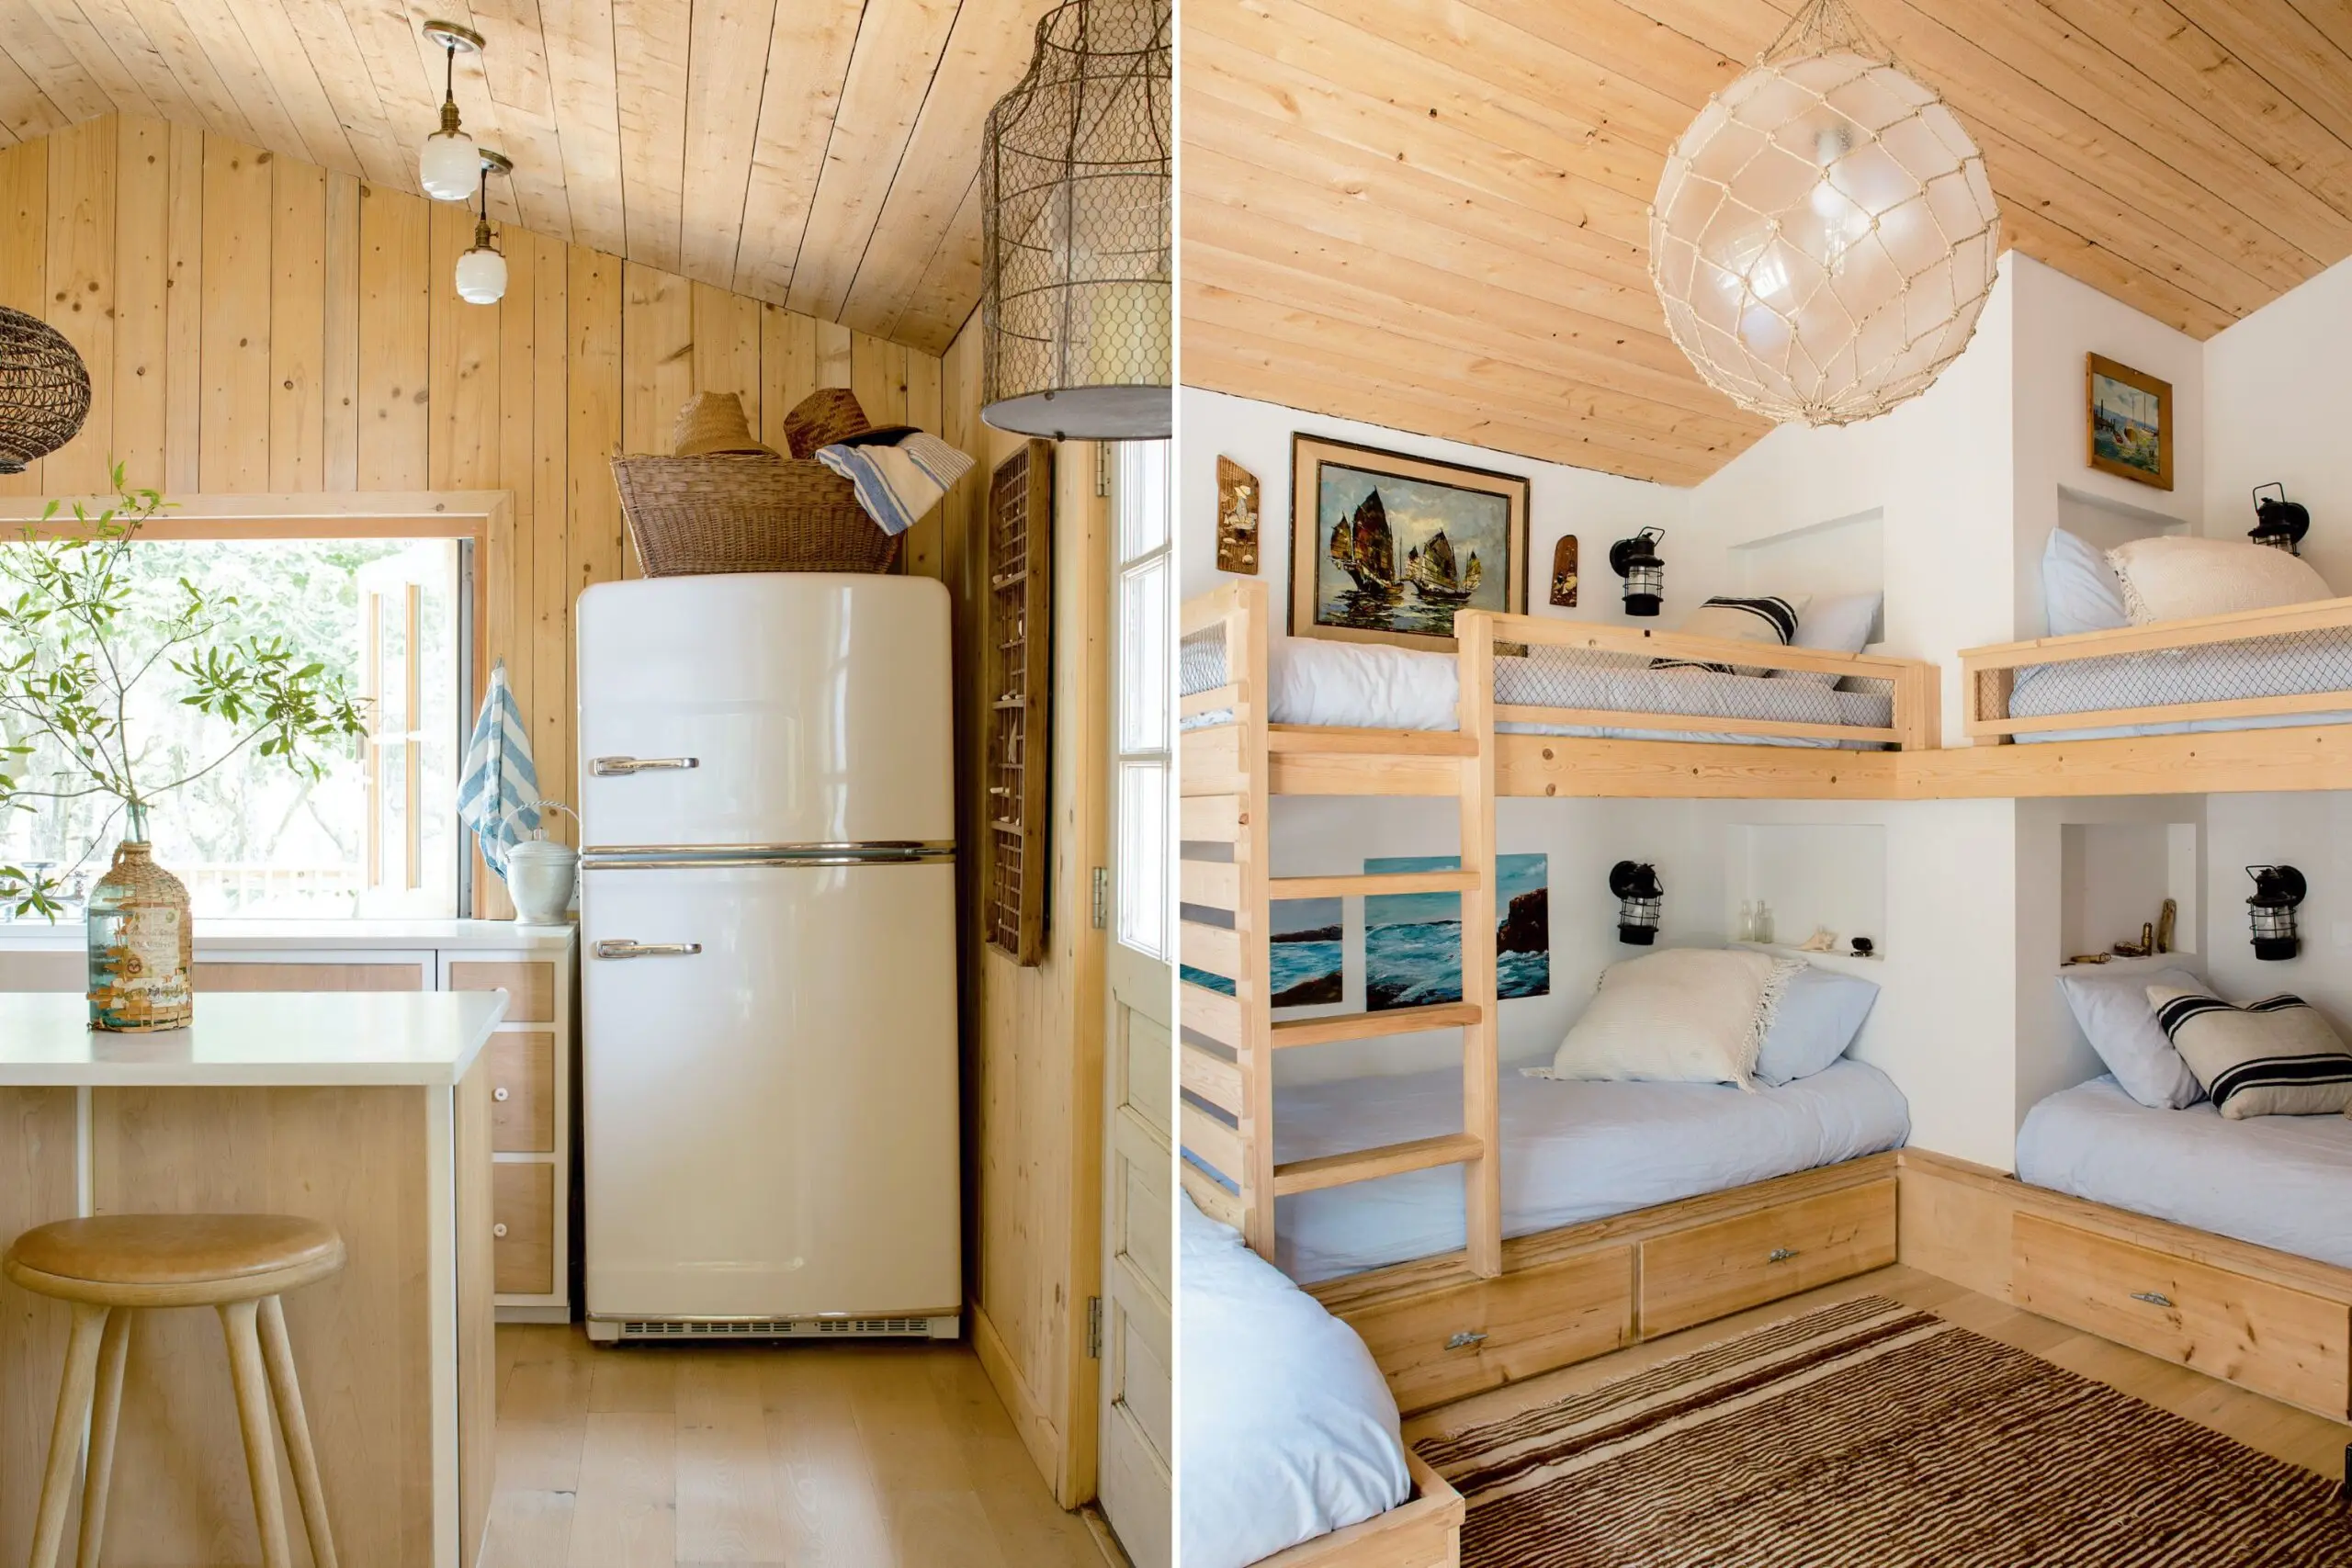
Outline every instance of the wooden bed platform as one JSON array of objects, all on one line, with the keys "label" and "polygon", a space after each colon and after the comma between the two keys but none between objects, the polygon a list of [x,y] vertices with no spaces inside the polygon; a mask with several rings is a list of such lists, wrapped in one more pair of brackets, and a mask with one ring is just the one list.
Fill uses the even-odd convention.
[{"label": "wooden bed platform", "polygon": [[1458,1568],[1465,1505],[1454,1488],[1408,1448],[1407,1460],[1415,1495],[1397,1507],[1360,1523],[1309,1540],[1259,1561],[1252,1568]]}]

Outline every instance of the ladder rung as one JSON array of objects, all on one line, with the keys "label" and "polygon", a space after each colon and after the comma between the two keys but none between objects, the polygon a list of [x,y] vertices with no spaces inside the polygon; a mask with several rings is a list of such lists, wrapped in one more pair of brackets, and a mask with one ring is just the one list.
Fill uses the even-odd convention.
[{"label": "ladder rung", "polygon": [[1275,1168],[1274,1190],[1278,1197],[1447,1165],[1466,1163],[1482,1157],[1484,1142],[1474,1134],[1459,1133],[1283,1164]]},{"label": "ladder rung", "polygon": [[1471,891],[1480,884],[1477,873],[1458,870],[1409,873],[1362,874],[1269,879],[1270,897],[1278,900],[1339,897]]},{"label": "ladder rung", "polygon": [[1180,984],[1180,1024],[1229,1047],[1240,1048],[1246,1040],[1241,1009],[1238,998],[1187,980]]},{"label": "ladder rung", "polygon": [[1294,755],[1312,753],[1381,756],[1466,758],[1477,755],[1476,740],[1457,731],[1421,731],[1311,726],[1271,725],[1267,727],[1269,752]]},{"label": "ladder rung", "polygon": [[1476,1003],[1455,1002],[1370,1012],[1329,1015],[1272,1023],[1272,1045],[1283,1047],[1374,1038],[1441,1028],[1474,1025],[1481,1021],[1482,1010]]}]

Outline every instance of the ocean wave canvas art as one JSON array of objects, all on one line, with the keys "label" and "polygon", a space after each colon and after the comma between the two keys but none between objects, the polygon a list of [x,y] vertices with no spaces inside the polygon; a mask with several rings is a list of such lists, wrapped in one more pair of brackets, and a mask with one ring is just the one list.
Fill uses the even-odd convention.
[{"label": "ocean wave canvas art", "polygon": [[[1462,931],[1460,895],[1451,893],[1375,895],[1365,898],[1365,991],[1367,1010],[1382,1010],[1461,1000],[1462,995]],[[1517,854],[1498,856],[1497,915],[1498,994],[1503,999],[1549,994],[1548,864],[1545,854]],[[1455,870],[1459,857],[1368,857],[1363,863],[1366,874]]]}]

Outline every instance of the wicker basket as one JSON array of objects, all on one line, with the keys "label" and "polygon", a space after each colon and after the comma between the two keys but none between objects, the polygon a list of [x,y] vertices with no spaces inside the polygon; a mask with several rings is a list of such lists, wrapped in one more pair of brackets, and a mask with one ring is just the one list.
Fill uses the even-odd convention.
[{"label": "wicker basket", "polygon": [[788,571],[888,572],[896,560],[899,540],[883,531],[858,504],[850,481],[813,460],[729,455],[679,458],[650,456],[616,457],[612,467],[623,510],[646,576]]}]

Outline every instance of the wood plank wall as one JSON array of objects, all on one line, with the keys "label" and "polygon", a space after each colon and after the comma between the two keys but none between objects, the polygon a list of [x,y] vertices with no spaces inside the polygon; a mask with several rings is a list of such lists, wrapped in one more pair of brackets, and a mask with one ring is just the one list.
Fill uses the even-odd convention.
[{"label": "wood plank wall", "polygon": [[[941,362],[929,355],[641,265],[509,227],[500,231],[511,278],[502,305],[472,307],[458,299],[449,276],[473,230],[465,209],[381,188],[180,124],[108,115],[0,151],[0,303],[44,317],[74,342],[91,369],[95,400],[82,435],[21,476],[0,477],[0,495],[82,495],[104,489],[109,458],[126,463],[131,482],[183,494],[502,489],[514,494],[513,537],[492,540],[478,578],[489,607],[488,660],[503,658],[529,727],[542,788],[560,799],[574,795],[570,606],[582,587],[637,571],[605,461],[616,450],[666,450],[674,411],[696,389],[739,390],[756,430],[780,449],[785,412],[818,386],[852,386],[873,420],[943,431]],[[936,513],[909,536],[908,570],[938,575],[944,556]],[[509,912],[495,881],[477,877],[479,913]]]},{"label": "wood plank wall", "polygon": [[[967,1201],[973,1340],[992,1382],[1063,1506],[1075,1506],[1094,1495],[1096,1364],[1085,1355],[1085,1299],[1099,1292],[1102,1033],[1105,1029],[1102,937],[1090,924],[1091,870],[1106,860],[1108,511],[1096,493],[1096,446],[1070,441],[1056,446],[1051,840],[1047,957],[1027,969],[984,944],[978,853],[963,857]],[[960,838],[967,846],[987,842],[982,722],[992,694],[985,690],[986,478],[1021,442],[980,423],[980,332],[976,316],[944,355],[945,439],[982,460],[943,506],[944,577],[957,605]]]}]

